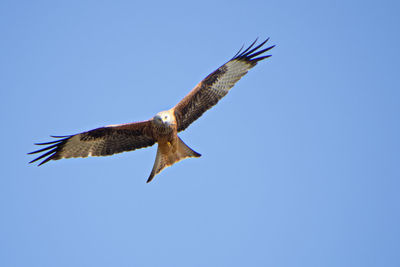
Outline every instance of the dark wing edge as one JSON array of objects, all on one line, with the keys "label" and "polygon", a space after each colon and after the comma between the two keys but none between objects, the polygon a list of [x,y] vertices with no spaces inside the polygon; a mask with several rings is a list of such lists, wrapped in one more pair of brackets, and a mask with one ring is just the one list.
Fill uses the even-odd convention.
[{"label": "dark wing edge", "polygon": [[107,156],[122,152],[129,151],[153,145],[156,141],[153,137],[150,128],[150,121],[145,121],[143,122],[131,123],[112,126],[107,126],[98,128],[85,132],[74,135],[62,136],[50,136],[59,140],[42,143],[37,143],[34,145],[45,146],[44,148],[28,153],[30,156],[31,154],[44,153],[28,163],[33,163],[44,158],[38,165],[39,166],[51,160],[56,160],[64,158],[84,157],[93,156]]},{"label": "dark wing edge", "polygon": [[243,46],[242,47],[235,55],[232,59],[228,61],[239,60],[254,64],[254,67],[258,61],[271,57],[273,55],[267,55],[259,57],[255,57],[262,54],[270,50],[276,46],[274,45],[270,46],[264,49],[257,51],[259,49],[265,45],[270,39],[271,38],[268,38],[264,41],[255,47],[253,49],[253,47],[259,39],[257,37],[256,40],[247,48],[242,52]]},{"label": "dark wing edge", "polygon": [[44,152],[46,152],[28,163],[32,163],[37,161],[45,157],[47,157],[41,162],[37,165],[39,166],[47,162],[52,159],[54,159],[56,154],[60,151],[62,150],[62,149],[70,138],[74,136],[72,135],[68,136],[63,136],[65,137],[56,136],[51,136],[49,137],[58,138],[62,138],[62,139],[54,141],[42,143],[35,143],[35,145],[46,145],[46,147],[32,152],[28,153],[28,155]]},{"label": "dark wing edge", "polygon": [[269,38],[255,46],[258,40],[258,37],[252,44],[243,51],[242,52],[244,46],[227,62],[209,75],[204,79],[187,95],[173,108],[177,122],[177,132],[185,130],[188,126],[202,115],[206,111],[218,103],[219,100],[223,98],[239,79],[244,75],[261,60],[271,57],[271,55],[261,55],[264,53],[275,47],[275,45],[259,50],[261,48],[269,41]]}]

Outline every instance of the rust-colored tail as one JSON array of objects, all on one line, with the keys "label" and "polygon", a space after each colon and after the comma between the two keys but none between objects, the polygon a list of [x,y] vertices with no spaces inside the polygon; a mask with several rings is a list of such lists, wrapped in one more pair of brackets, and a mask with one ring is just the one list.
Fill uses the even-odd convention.
[{"label": "rust-colored tail", "polygon": [[201,155],[193,150],[189,147],[177,136],[178,140],[175,148],[170,143],[166,144],[159,144],[158,146],[156,158],[154,163],[153,168],[147,182],[148,183],[159,173],[165,168],[172,165],[177,162],[186,158],[191,157],[200,157]]}]

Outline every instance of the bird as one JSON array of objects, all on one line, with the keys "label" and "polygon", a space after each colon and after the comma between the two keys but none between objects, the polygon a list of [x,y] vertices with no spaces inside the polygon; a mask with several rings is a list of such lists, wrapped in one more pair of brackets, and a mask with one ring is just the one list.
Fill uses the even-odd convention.
[{"label": "bird", "polygon": [[210,108],[217,104],[244,75],[260,61],[272,56],[263,54],[276,46],[263,47],[270,39],[269,38],[257,45],[258,37],[250,46],[243,50],[244,46],[228,61],[210,74],[199,83],[177,104],[169,110],[158,112],[155,116],[148,120],[130,123],[106,126],[73,135],[59,136],[50,136],[58,140],[34,144],[45,147],[27,154],[43,153],[28,163],[32,163],[45,158],[37,165],[39,166],[51,160],[57,160],[65,158],[71,158],[97,156],[106,156],[147,147],[158,144],[155,162],[146,183],[151,182],[155,176],[167,167],[184,159],[192,157],[196,158],[202,156],[183,142],[177,133],[184,130]]}]

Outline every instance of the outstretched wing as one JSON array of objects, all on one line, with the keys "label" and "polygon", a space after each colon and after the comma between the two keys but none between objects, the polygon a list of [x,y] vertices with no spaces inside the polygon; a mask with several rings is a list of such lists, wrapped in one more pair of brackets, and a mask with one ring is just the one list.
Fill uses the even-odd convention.
[{"label": "outstretched wing", "polygon": [[207,110],[216,104],[220,99],[224,97],[240,78],[246,74],[248,70],[255,66],[257,62],[271,56],[272,55],[258,56],[275,47],[272,46],[259,50],[270,38],[253,48],[257,40],[254,41],[248,48],[241,52],[242,49],[229,61],[210,74],[203,80],[185,97],[173,108],[176,118],[178,131],[181,131],[185,129],[194,121],[198,118]]},{"label": "outstretched wing", "polygon": [[39,160],[45,158],[39,165],[39,166],[51,160],[56,160],[66,158],[96,156],[105,156],[141,148],[153,145],[157,141],[152,137],[151,124],[151,120],[146,121],[117,125],[106,126],[70,136],[52,136],[60,139],[55,141],[44,143],[38,143],[35,145],[48,145],[44,148],[27,154],[43,153],[42,155],[30,162],[31,163]]}]

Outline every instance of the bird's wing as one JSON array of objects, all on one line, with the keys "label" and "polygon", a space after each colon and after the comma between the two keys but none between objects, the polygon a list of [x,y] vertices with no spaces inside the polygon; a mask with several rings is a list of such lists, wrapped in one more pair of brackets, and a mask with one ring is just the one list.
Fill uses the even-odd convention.
[{"label": "bird's wing", "polygon": [[46,147],[44,148],[27,154],[43,153],[42,155],[30,162],[31,163],[41,159],[46,158],[38,165],[42,165],[50,160],[56,160],[66,158],[96,156],[105,156],[141,148],[153,145],[156,141],[152,135],[151,126],[151,120],[125,124],[107,126],[95,129],[74,135],[66,136],[52,136],[60,139],[55,141],[44,143],[38,143],[35,145],[46,145]]},{"label": "bird's wing", "polygon": [[230,60],[205,78],[187,95],[173,108],[177,123],[177,130],[181,131],[185,129],[194,121],[198,118],[207,110],[216,104],[220,99],[224,97],[240,78],[246,74],[248,70],[255,66],[257,62],[271,56],[269,55],[259,56],[275,46],[271,46],[261,50],[262,46],[270,39],[265,40],[265,41],[253,48],[257,40],[252,43],[248,48],[243,51],[240,49],[238,53]]}]

